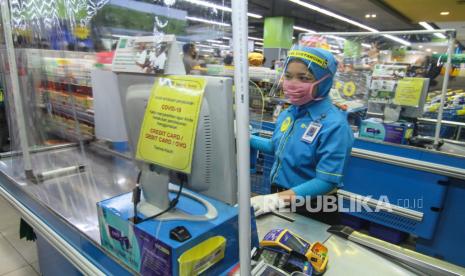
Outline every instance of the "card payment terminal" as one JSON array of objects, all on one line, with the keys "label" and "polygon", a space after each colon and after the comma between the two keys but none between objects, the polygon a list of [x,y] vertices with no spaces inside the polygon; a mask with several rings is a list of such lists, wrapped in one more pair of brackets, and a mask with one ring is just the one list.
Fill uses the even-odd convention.
[{"label": "card payment terminal", "polygon": [[293,256],[298,255],[305,256],[306,260],[311,263],[311,265],[315,274],[320,274],[324,272],[328,263],[327,248],[322,244],[318,242],[312,244],[306,241],[302,238],[287,229],[274,229],[267,233],[260,243],[261,249],[273,250],[281,252],[287,252],[290,257],[293,253]]}]

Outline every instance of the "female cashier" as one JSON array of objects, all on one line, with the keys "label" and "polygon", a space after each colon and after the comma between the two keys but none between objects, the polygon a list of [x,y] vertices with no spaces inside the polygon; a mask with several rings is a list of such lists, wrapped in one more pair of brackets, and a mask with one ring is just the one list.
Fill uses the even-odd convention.
[{"label": "female cashier", "polygon": [[251,136],[251,147],[269,153],[274,153],[275,159],[270,175],[272,186],[281,192],[253,197],[251,201],[256,216],[273,211],[285,206],[297,196],[308,197],[327,194],[341,184],[345,165],[349,157],[353,141],[353,134],[344,113],[333,105],[328,95],[332,86],[334,75],[337,69],[337,62],[331,53],[322,49],[303,46],[294,46],[289,53],[285,65],[283,85],[284,94],[292,105],[278,116],[272,139],[267,139],[255,136]]}]

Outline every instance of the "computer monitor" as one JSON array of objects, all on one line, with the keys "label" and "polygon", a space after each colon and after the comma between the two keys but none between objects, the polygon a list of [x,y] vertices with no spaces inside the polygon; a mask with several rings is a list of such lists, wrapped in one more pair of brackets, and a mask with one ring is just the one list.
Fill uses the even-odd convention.
[{"label": "computer monitor", "polygon": [[[221,201],[228,204],[233,205],[237,202],[237,190],[236,159],[232,89],[232,79],[223,77],[212,77],[202,76],[207,82],[201,107],[192,162],[192,169],[187,182],[187,188]],[[118,82],[130,147],[134,155],[135,154],[145,110],[153,87],[157,79],[153,76],[124,73],[118,73]],[[142,172],[141,185],[146,202],[157,207],[157,210],[162,210],[169,204],[167,183],[169,179],[170,170],[135,160]]]}]

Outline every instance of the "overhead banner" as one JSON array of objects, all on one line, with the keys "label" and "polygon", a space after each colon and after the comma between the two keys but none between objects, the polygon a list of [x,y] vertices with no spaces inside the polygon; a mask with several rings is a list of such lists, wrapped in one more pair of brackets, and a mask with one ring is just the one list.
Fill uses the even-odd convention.
[{"label": "overhead banner", "polygon": [[145,112],[138,143],[136,155],[137,159],[156,164],[166,168],[186,173],[191,173],[192,160],[197,128],[202,100],[206,85],[206,81],[204,78],[188,76],[171,76],[164,78],[158,78],[152,90],[151,95]]}]

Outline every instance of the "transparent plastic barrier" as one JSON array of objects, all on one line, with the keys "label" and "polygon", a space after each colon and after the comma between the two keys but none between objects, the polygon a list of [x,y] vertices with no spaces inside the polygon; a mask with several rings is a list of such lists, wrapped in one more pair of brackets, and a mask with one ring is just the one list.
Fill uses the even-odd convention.
[{"label": "transparent plastic barrier", "polygon": [[[136,183],[138,170],[132,161],[114,155],[107,151],[97,150],[95,145],[119,152],[131,158],[133,149],[127,147],[126,139],[114,139],[104,131],[97,130],[95,116],[106,116],[115,106],[96,106],[96,93],[111,100],[115,99],[113,80],[105,83],[102,90],[97,92],[93,84],[94,74],[110,72],[115,49],[120,38],[152,36],[154,47],[144,47],[138,55],[142,67],[152,76],[162,72],[155,70],[157,58],[161,54],[156,46],[165,35],[175,35],[177,45],[181,52],[185,44],[193,43],[192,49],[184,54],[188,59],[181,62],[181,66],[189,66],[190,74],[206,75],[206,63],[221,63],[225,55],[232,52],[232,27],[230,1],[219,1],[215,6],[198,4],[194,1],[123,1],[119,0],[87,1],[40,1],[36,0],[22,1],[10,0],[13,35],[22,102],[25,112],[29,149],[33,149],[73,142],[77,145],[71,148],[33,153],[31,158],[33,171],[38,185],[25,178],[22,155],[6,160],[7,173],[12,174],[25,190],[96,242],[100,244],[96,203],[132,190]],[[11,104],[12,99],[5,48],[2,46],[2,83],[5,93],[11,145],[11,150],[21,150],[18,138],[18,127],[13,118],[15,111]],[[124,127],[124,121],[119,121],[119,127]],[[116,129],[121,133],[127,130]],[[180,61],[184,57],[179,53]]]}]

